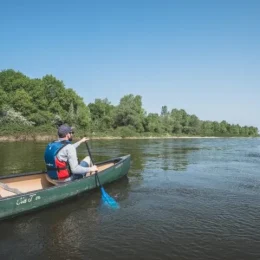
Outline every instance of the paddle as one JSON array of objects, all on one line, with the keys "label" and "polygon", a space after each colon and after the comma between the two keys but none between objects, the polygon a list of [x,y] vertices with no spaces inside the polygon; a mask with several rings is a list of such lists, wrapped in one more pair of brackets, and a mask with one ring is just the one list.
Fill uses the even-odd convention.
[{"label": "paddle", "polygon": [[23,193],[19,190],[15,188],[9,187],[7,184],[0,182],[0,187],[6,190],[16,194],[20,194]]},{"label": "paddle", "polygon": [[[95,175],[99,185],[101,191],[102,199],[103,203],[108,206],[110,206],[110,207],[115,209],[119,208],[119,204],[110,196],[108,195],[101,184],[98,176],[98,172],[95,172]],[[86,145],[92,164],[94,164],[94,163],[90,149],[87,142],[86,143],[85,141]]]}]

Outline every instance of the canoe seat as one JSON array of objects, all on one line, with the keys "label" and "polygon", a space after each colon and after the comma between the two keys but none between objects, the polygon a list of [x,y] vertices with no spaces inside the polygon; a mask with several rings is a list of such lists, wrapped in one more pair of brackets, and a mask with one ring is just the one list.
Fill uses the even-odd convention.
[{"label": "canoe seat", "polygon": [[47,181],[52,184],[56,186],[65,184],[70,181],[72,180],[71,177],[68,178],[64,180],[56,180],[52,179],[47,175],[49,174],[45,174]]}]

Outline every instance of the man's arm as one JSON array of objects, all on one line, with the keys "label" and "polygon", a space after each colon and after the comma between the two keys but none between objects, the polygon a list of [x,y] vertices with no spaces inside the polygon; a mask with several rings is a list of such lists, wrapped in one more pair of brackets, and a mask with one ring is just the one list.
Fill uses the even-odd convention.
[{"label": "man's arm", "polygon": [[90,139],[85,137],[83,138],[77,142],[72,145],[76,148],[80,145],[80,144],[89,140]]},{"label": "man's arm", "polygon": [[80,174],[84,175],[89,172],[95,170],[94,167],[84,167],[78,164],[78,160],[77,156],[76,149],[73,145],[67,145],[68,150],[67,148],[68,163],[69,163],[72,174]]}]

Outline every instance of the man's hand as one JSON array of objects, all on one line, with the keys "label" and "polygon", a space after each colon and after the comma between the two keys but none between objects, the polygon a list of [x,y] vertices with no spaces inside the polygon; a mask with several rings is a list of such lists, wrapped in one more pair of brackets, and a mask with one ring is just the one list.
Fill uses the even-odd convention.
[{"label": "man's hand", "polygon": [[80,141],[81,143],[85,142],[89,140],[89,138],[85,137],[83,137]]},{"label": "man's hand", "polygon": [[98,167],[95,165],[91,167],[90,168],[90,172],[94,172],[98,171]]},{"label": "man's hand", "polygon": [[95,164],[94,166],[90,167],[90,171],[86,173],[86,177],[90,176],[96,172],[98,172],[98,168]]}]

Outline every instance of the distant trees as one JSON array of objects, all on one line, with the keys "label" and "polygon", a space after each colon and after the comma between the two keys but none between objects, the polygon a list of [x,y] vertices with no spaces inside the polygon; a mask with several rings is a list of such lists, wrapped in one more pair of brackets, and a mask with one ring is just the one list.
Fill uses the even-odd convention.
[{"label": "distant trees", "polygon": [[175,109],[169,110],[167,106],[163,105],[160,114],[154,113],[147,113],[142,106],[142,96],[130,94],[122,97],[119,104],[115,106],[110,103],[108,99],[96,99],[94,103],[85,104],[82,97],[78,96],[73,89],[66,89],[63,82],[51,75],[47,75],[40,79],[31,79],[20,72],[12,70],[4,70],[0,72],[0,129],[3,127],[18,125],[20,126],[25,125],[32,128],[43,127],[55,127],[60,124],[65,122],[85,131],[93,132],[118,133],[126,136],[147,134],[154,135],[189,135],[212,136],[254,136],[258,135],[258,128],[251,126],[243,126],[231,124],[225,121],[218,122],[214,121],[202,121],[195,115],[190,115],[183,109]]},{"label": "distant trees", "polygon": [[58,123],[67,122],[71,124],[74,124],[82,128],[86,128],[90,125],[91,118],[89,109],[84,102],[82,98],[77,95],[73,89],[66,89],[62,81],[58,80],[53,75],[47,75],[40,79],[30,79],[21,73],[13,70],[5,70],[0,72],[0,108],[3,113],[3,105],[7,105],[13,110],[20,113],[29,121],[33,122],[34,126],[48,125],[53,126]]},{"label": "distant trees", "polygon": [[123,97],[120,101],[119,105],[115,108],[114,121],[114,127],[126,126],[130,126],[134,128],[138,133],[143,133],[144,131],[145,110],[142,107],[142,99],[140,95],[135,96],[131,94]]},{"label": "distant trees", "polygon": [[114,118],[115,107],[107,100],[109,99],[96,99],[94,103],[90,103],[88,106],[90,111],[91,119],[92,130],[96,130],[105,131],[111,130],[113,128]]}]

